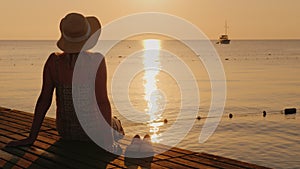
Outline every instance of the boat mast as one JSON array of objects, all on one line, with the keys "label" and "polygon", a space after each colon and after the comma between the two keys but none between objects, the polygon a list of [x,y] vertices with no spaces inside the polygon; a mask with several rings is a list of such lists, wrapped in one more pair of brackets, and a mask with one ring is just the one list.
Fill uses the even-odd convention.
[{"label": "boat mast", "polygon": [[227,35],[227,30],[228,28],[227,24],[227,20],[225,20],[225,35]]}]

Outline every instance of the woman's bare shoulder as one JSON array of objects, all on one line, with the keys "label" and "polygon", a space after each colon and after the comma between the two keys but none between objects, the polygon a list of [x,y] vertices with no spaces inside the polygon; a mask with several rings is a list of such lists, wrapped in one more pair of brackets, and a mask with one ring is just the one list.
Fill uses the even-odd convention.
[{"label": "woman's bare shoulder", "polygon": [[99,52],[85,52],[89,55],[96,56],[100,57],[99,56],[103,57],[103,55]]},{"label": "woman's bare shoulder", "polygon": [[54,52],[50,54],[50,58],[51,56],[54,57],[59,57],[63,56],[64,53],[60,52]]},{"label": "woman's bare shoulder", "polygon": [[60,52],[54,52],[50,54],[48,58],[50,60],[56,60],[62,58],[64,55],[64,53]]}]

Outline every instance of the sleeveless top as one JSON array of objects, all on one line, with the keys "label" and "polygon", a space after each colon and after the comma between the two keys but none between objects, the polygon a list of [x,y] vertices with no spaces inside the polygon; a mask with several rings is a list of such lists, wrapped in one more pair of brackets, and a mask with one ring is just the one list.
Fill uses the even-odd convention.
[{"label": "sleeveless top", "polygon": [[90,140],[82,128],[75,112],[72,97],[72,87],[70,86],[58,85],[56,87],[56,96],[57,100],[60,104],[60,108],[61,112],[57,112],[56,115],[56,122],[57,130],[60,136],[64,139],[69,140],[73,140],[88,141]]},{"label": "sleeveless top", "polygon": [[[89,137],[82,128],[77,116],[74,106],[72,94],[72,89],[73,73],[76,61],[79,53],[70,54],[66,53],[56,54],[58,53],[52,53],[49,57],[46,63],[44,70],[44,77],[48,77],[45,79],[48,85],[50,85],[55,88],[56,92],[56,104],[57,108],[56,113],[56,124],[57,130],[62,139],[68,140],[87,141],[91,141]],[[103,86],[96,91],[96,95],[101,100],[99,105],[92,104],[91,108],[91,111],[87,109],[81,110],[80,115],[84,116],[88,115],[89,119],[96,120],[98,118],[93,118],[95,113],[92,109],[94,109],[94,106],[101,106],[103,112],[106,119],[110,121],[111,126],[115,129],[112,133],[110,129],[106,129],[105,124],[100,132],[104,135],[100,139],[105,142],[110,141],[106,134],[111,134],[113,134],[115,139],[121,139],[125,134],[120,120],[115,117],[111,118],[111,109],[109,101],[107,96],[106,81],[106,67],[104,57],[99,53],[92,53],[84,52],[86,58],[87,63],[96,61],[100,61],[99,57],[103,59],[98,67],[94,67],[93,70],[98,69],[99,72],[104,72],[97,75],[96,82],[97,84]],[[84,82],[90,78],[88,74],[88,76],[84,76],[79,78]],[[83,91],[91,91],[89,86],[83,86]],[[92,67],[98,65],[94,64],[91,64]],[[102,82],[101,78],[104,78]]]},{"label": "sleeveless top", "polygon": [[57,107],[56,118],[56,122],[57,130],[62,139],[68,140],[89,141],[90,141],[90,139],[86,134],[82,128],[76,114],[73,103],[72,92],[72,84],[64,84],[59,80],[67,77],[60,77],[64,74],[60,71],[59,62],[61,58],[59,57],[69,57],[69,69],[74,69],[74,67],[73,67],[78,56],[78,52],[74,54],[60,54],[63,55],[67,55],[65,56],[56,56],[55,63],[55,74],[56,80],[55,78],[56,98]]}]

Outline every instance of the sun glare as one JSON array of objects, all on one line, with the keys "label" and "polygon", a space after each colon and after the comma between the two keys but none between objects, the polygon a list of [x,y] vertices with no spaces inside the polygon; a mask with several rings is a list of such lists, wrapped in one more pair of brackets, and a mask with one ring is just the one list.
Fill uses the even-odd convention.
[{"label": "sun glare", "polygon": [[155,39],[146,39],[148,40],[144,40],[144,58],[143,62],[144,66],[144,71],[145,71],[143,79],[144,81],[144,91],[145,95],[144,98],[147,103],[147,107],[146,111],[150,116],[150,121],[158,120],[157,119],[156,115],[158,110],[157,99],[157,98],[156,94],[158,90],[157,85],[157,81],[156,76],[159,74],[160,70],[160,41]]},{"label": "sun glare", "polygon": [[160,40],[154,39],[147,39],[143,41],[144,45],[144,59],[143,57],[144,71],[145,71],[143,79],[144,81],[144,99],[147,103],[147,108],[145,109],[146,113],[150,116],[149,122],[151,137],[153,142],[158,142],[160,141],[158,137],[159,135],[159,127],[163,125],[164,124],[158,121],[161,120],[162,116],[162,112],[164,105],[164,100],[162,94],[158,88],[157,85],[158,80],[157,77],[158,73],[159,75],[161,65],[160,60],[160,53],[161,45]]},{"label": "sun glare", "polygon": [[160,40],[156,39],[147,39],[143,41],[144,43],[144,49],[146,50],[150,50],[155,49],[153,50],[160,49],[161,47]]}]

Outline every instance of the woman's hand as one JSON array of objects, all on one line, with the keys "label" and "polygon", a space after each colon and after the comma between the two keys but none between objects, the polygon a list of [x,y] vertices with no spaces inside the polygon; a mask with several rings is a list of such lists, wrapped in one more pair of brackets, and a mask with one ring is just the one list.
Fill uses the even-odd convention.
[{"label": "woman's hand", "polygon": [[32,145],[34,142],[36,140],[29,137],[28,138],[20,140],[13,141],[9,142],[6,146],[11,147],[19,146]]}]

